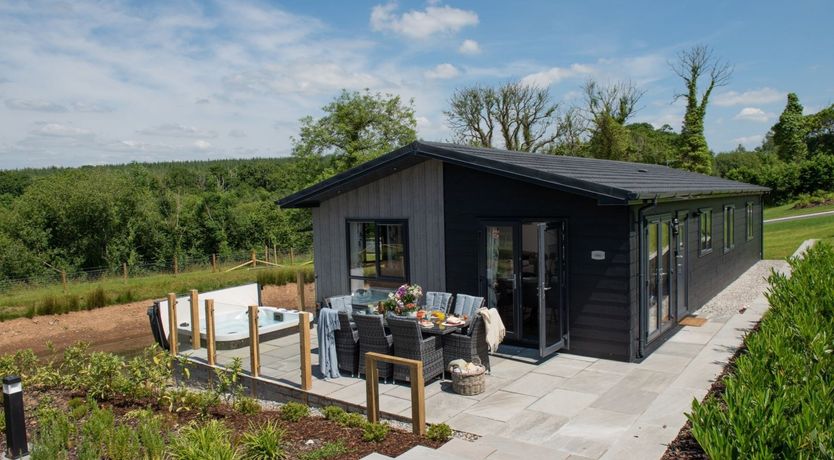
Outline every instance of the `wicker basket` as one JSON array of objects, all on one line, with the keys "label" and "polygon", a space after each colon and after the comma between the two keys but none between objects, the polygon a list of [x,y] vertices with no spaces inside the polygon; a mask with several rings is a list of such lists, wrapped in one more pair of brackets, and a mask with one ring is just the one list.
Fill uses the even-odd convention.
[{"label": "wicker basket", "polygon": [[480,360],[475,357],[474,363],[478,365],[477,370],[468,373],[458,372],[454,368],[451,373],[452,377],[452,384],[453,390],[458,394],[469,396],[480,394],[486,390],[486,385],[485,376],[486,368],[480,364]]}]

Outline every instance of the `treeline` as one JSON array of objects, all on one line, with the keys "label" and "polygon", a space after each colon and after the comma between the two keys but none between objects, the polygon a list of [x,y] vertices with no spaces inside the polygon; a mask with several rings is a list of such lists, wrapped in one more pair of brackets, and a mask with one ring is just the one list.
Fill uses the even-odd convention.
[{"label": "treeline", "polygon": [[761,145],[751,152],[740,146],[734,151],[722,153],[715,157],[716,172],[723,177],[770,187],[772,191],[765,198],[772,203],[782,203],[790,201],[802,195],[807,195],[822,191],[834,191],[834,105],[813,114],[804,115],[802,106],[797,95],[792,93],[787,96],[787,104],[778,121],[770,130]]},{"label": "treeline", "polygon": [[37,276],[55,269],[70,271],[105,267],[115,271],[125,263],[132,266],[154,263],[170,264],[174,258],[206,257],[210,254],[226,255],[237,251],[276,246],[284,250],[308,251],[311,243],[308,211],[280,210],[274,201],[300,186],[294,179],[294,159],[252,159],[88,167],[33,170],[0,171],[0,279],[13,279]]}]

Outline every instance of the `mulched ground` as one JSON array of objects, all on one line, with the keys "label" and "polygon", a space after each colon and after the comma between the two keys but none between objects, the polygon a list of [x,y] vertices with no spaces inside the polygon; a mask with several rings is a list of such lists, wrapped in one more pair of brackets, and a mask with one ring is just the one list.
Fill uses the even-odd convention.
[{"label": "mulched ground", "polygon": [[[676,437],[668,447],[661,460],[673,460],[677,459],[692,460],[709,460],[709,456],[705,452],[691,433],[691,422],[687,421]],[[730,359],[711,387],[704,399],[712,396],[720,398],[724,394],[725,388],[724,380],[727,375],[733,372],[736,360],[747,351],[746,340]],[[747,335],[754,333],[760,328],[758,322]]]},{"label": "mulched ground", "polygon": [[[357,460],[375,451],[394,458],[417,445],[437,448],[444,444],[392,427],[383,441],[379,443],[362,441],[362,428],[349,428],[317,416],[306,417],[297,422],[288,422],[281,419],[278,412],[273,410],[266,410],[254,415],[243,415],[222,404],[210,410],[209,417],[222,420],[237,436],[247,430],[251,423],[258,423],[269,420],[274,420],[286,430],[285,447],[289,459],[297,459],[301,454],[317,449],[329,442],[341,441],[350,450],[338,459]],[[100,406],[110,408],[116,416],[117,424],[122,422],[122,416],[133,410],[150,408],[165,418],[165,425],[170,433],[191,422],[200,419],[200,415],[195,411],[187,411],[172,413],[152,400],[139,401],[118,399],[100,403]],[[27,432],[30,442],[37,429],[37,423],[34,416],[38,402],[47,398],[51,401],[50,405],[68,411],[68,401],[74,397],[84,397],[83,394],[55,390],[41,391],[31,389],[25,393],[24,405],[27,416]],[[5,452],[5,437],[0,438],[0,452]],[[68,459],[77,459],[76,452],[71,451]]]}]

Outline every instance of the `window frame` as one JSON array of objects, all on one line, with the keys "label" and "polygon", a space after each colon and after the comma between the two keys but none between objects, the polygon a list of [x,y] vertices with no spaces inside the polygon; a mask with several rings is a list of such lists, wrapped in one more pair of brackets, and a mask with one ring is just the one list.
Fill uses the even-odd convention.
[{"label": "window frame", "polygon": [[[410,282],[410,247],[409,242],[408,219],[390,219],[368,218],[349,218],[345,220],[346,262],[348,274],[347,279],[349,291],[353,280],[357,280],[369,282],[375,281],[406,284]],[[351,224],[356,223],[369,223],[375,225],[374,238],[374,246],[376,257],[375,270],[376,276],[361,276],[351,275]],[[385,225],[401,225],[402,227],[404,266],[404,277],[385,276],[381,276],[380,257],[381,252],[380,235],[379,227]]]},{"label": "window frame", "polygon": [[754,240],[755,236],[754,215],[754,202],[747,202],[745,207],[746,217],[746,241]]},{"label": "window frame", "polygon": [[[723,251],[725,254],[731,251],[735,248],[735,205],[723,205]],[[728,223],[731,224],[728,229]]]},{"label": "window frame", "polygon": [[[714,233],[713,216],[713,212],[712,208],[700,208],[698,211],[698,246],[699,256],[703,256],[713,252],[713,239]],[[709,231],[709,247],[704,247],[704,231],[703,220],[705,215],[709,216],[709,222],[706,229]]]}]

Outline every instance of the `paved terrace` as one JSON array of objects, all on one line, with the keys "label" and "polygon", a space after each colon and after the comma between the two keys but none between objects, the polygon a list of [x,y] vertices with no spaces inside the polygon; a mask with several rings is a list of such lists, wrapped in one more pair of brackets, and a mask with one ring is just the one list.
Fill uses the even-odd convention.
[{"label": "paved terrace", "polygon": [[[761,277],[771,266],[785,271],[785,262],[763,261],[716,297],[710,304],[731,303],[733,314],[715,315],[700,327],[686,326],[640,364],[626,363],[561,353],[537,364],[530,362],[530,351],[506,346],[499,350],[504,356],[491,356],[492,372],[487,377],[487,392],[470,398],[453,393],[449,381],[432,381],[425,390],[428,423],[446,422],[455,429],[484,436],[474,443],[456,439],[440,449],[448,456],[438,453],[438,458],[468,458],[583,459],[660,458],[686,421],[684,413],[690,409],[693,398],[701,399],[741,342],[744,334],[759,320],[768,307],[764,292],[767,282]],[[294,335],[261,344],[262,377],[296,388],[300,386],[298,337]],[[318,372],[317,344],[312,330],[314,375],[312,393],[364,406],[366,395],[365,380],[351,377],[323,380]],[[383,412],[410,416],[410,388],[405,385],[380,383],[380,407]],[[239,356],[248,371],[249,348],[218,352],[218,364],[226,364]],[[192,356],[205,358],[205,350],[197,350]],[[736,312],[741,305],[748,307],[744,313]]]}]

